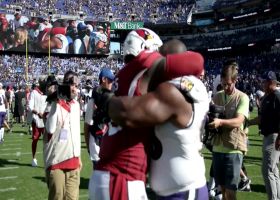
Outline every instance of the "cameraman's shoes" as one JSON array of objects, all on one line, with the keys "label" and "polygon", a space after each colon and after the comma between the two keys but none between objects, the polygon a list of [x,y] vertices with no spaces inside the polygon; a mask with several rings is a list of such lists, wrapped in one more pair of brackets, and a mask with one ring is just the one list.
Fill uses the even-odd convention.
[{"label": "cameraman's shoes", "polygon": [[250,186],[251,180],[249,179],[245,179],[247,180],[242,180],[240,181],[238,186],[238,190],[242,191],[246,191],[250,192],[251,190]]},{"label": "cameraman's shoes", "polygon": [[31,163],[32,167],[37,167],[38,166],[37,161],[37,159],[35,157],[32,161],[32,165]]}]

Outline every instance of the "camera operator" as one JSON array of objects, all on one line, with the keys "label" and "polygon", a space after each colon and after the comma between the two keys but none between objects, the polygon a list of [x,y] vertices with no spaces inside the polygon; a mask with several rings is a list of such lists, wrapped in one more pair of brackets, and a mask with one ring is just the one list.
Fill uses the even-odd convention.
[{"label": "camera operator", "polygon": [[49,190],[48,199],[78,199],[79,195],[80,173],[80,169],[82,165],[80,157],[81,147],[80,124],[80,105],[75,99],[78,93],[77,89],[79,83],[78,76],[75,72],[69,71],[64,74],[63,85],[58,85],[57,100],[51,101],[51,108],[46,121],[46,134],[48,134],[49,141],[44,146],[44,157],[47,183]]},{"label": "camera operator", "polygon": [[238,71],[238,66],[236,62],[232,61],[227,61],[224,65],[221,74],[221,81],[223,90],[217,93],[213,98],[213,103],[219,106],[224,106],[224,119],[216,118],[208,126],[213,129],[217,128],[219,129],[218,133],[213,136],[213,161],[214,177],[217,184],[221,186],[222,193],[224,200],[235,200],[239,182],[241,166],[244,154],[247,152],[246,133],[244,130],[245,121],[249,114],[249,99],[246,94],[236,89],[235,85],[237,81]]}]

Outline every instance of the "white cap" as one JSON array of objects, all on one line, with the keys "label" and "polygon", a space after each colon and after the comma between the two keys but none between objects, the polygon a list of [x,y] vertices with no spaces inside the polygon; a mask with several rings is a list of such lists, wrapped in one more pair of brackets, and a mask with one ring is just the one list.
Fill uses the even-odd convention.
[{"label": "white cap", "polygon": [[93,30],[93,26],[89,24],[85,25],[87,26],[87,31],[88,29],[91,33]]},{"label": "white cap", "polygon": [[256,91],[256,95],[259,99],[260,98],[264,96],[264,92],[260,90]]}]

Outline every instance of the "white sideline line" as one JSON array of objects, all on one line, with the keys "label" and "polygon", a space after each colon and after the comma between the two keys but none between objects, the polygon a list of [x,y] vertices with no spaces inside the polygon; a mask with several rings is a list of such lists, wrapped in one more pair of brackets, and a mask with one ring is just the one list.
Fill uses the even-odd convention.
[{"label": "white sideline line", "polygon": [[259,175],[257,176],[249,176],[249,178],[263,178],[263,176]]},{"label": "white sideline line", "polygon": [[245,163],[245,167],[249,167],[258,166],[260,165],[254,164],[250,164],[246,165]]},{"label": "white sideline line", "polygon": [[0,189],[0,192],[5,192],[18,190],[16,188],[10,187],[12,188]]},{"label": "white sideline line", "polygon": [[5,170],[16,169],[20,167],[1,167],[0,170]]},{"label": "white sideline line", "polygon": [[5,177],[0,177],[0,181],[1,180],[14,179],[18,177],[19,176],[9,176]]},{"label": "white sideline line", "polygon": [[18,136],[16,137],[20,136],[25,135],[27,134],[21,133],[16,133],[12,134],[8,133],[5,133],[5,137],[11,137]]},{"label": "white sideline line", "polygon": [[9,162],[17,162],[19,160],[6,160]]},{"label": "white sideline line", "polygon": [[[32,152],[28,152],[20,153],[22,152],[18,152],[14,153],[10,153],[0,154],[0,156],[8,156],[13,155],[17,156],[24,155],[28,155],[32,154]],[[43,152],[36,152],[36,154],[40,154]]]},{"label": "white sideline line", "polygon": [[6,151],[15,150],[19,150],[23,148],[8,148],[6,149],[0,149],[0,151]]},{"label": "white sideline line", "polygon": [[12,144],[7,144],[3,143],[3,146],[17,146],[22,145],[20,143]]}]

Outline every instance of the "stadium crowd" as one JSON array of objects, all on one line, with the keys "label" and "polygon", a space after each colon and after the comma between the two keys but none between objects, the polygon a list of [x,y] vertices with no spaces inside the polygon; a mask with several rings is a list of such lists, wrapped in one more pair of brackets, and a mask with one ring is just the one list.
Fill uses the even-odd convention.
[{"label": "stadium crowd", "polygon": [[24,16],[20,13],[16,13],[12,16],[1,12],[0,17],[0,50],[11,51],[22,51],[37,52],[46,52],[50,49],[52,53],[92,54],[108,54],[109,52],[110,28],[108,23],[89,21],[70,19],[72,20],[57,19],[56,21],[52,21],[50,16],[32,17],[28,17]]},{"label": "stadium crowd", "polygon": [[[51,64],[49,69],[49,61],[48,57],[37,57],[29,55],[28,64],[28,73],[29,81],[25,80],[25,75],[26,58],[27,57],[13,54],[11,55],[0,55],[0,70],[6,73],[1,73],[0,77],[3,84],[6,85],[12,84],[13,85],[19,85],[26,84],[35,79],[42,74],[48,74],[49,72],[53,74],[62,76],[68,70],[72,70],[82,76],[82,83],[84,83],[87,78],[85,77],[90,77],[97,81],[101,69],[108,66],[112,71],[116,73],[123,67],[123,63],[122,59],[104,58],[89,58],[79,57],[61,58],[53,56],[50,57]],[[244,56],[237,56],[236,59],[238,61],[240,68],[240,78],[238,82],[238,88],[244,91],[248,94],[254,94],[260,87],[258,79],[264,71],[271,70],[275,70],[279,78],[280,76],[280,72],[276,64],[280,62],[279,52],[270,52],[272,53],[255,54]],[[215,77],[219,74],[223,61],[227,59],[226,57],[221,58],[211,57],[206,57],[205,62],[206,75],[205,80],[208,90],[212,90]]]},{"label": "stadium crowd", "polygon": [[280,34],[280,23],[278,22],[268,24],[246,29],[234,30],[226,35],[224,32],[218,32],[207,35],[208,34],[199,34],[195,35],[189,39],[184,40],[186,44],[190,47],[195,48],[211,48],[226,47],[230,47],[238,45],[242,45],[246,44],[255,43],[259,41],[268,40],[272,38],[279,38]]},{"label": "stadium crowd", "polygon": [[[165,0],[147,1],[149,0],[140,1],[136,0],[132,1],[125,0],[121,1],[110,0],[104,1],[95,1],[91,0],[83,1],[56,0],[46,1],[41,1],[25,0],[15,5],[22,5],[22,12],[27,14],[31,11],[40,13],[40,11],[44,12],[50,8],[57,8],[52,12],[59,14],[67,14],[69,15],[74,14],[76,15],[78,11],[83,11],[84,15],[95,20],[101,20],[108,19],[109,12],[115,20],[124,20],[122,21],[131,20],[149,22],[163,23],[168,23],[182,21],[186,21],[188,15],[195,1],[191,0],[186,1],[178,0],[175,1]],[[10,1],[1,1],[1,8],[13,3]],[[24,6],[29,5],[31,6]]]}]

